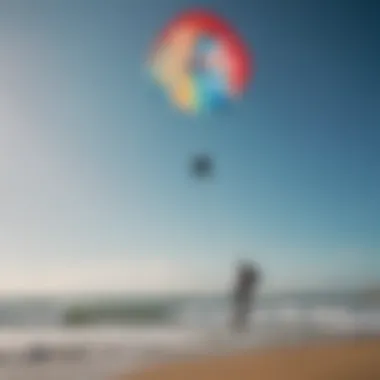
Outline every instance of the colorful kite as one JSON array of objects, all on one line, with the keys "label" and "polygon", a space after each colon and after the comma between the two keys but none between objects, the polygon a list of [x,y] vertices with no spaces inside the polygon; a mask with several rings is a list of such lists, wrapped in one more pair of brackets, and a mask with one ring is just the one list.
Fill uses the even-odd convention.
[{"label": "colorful kite", "polygon": [[251,61],[249,52],[242,40],[232,28],[223,20],[208,11],[197,10],[185,12],[171,22],[158,37],[149,58],[149,67],[154,78],[175,105],[185,112],[192,113],[198,113],[220,107],[233,100],[240,97],[245,91],[252,73]]}]

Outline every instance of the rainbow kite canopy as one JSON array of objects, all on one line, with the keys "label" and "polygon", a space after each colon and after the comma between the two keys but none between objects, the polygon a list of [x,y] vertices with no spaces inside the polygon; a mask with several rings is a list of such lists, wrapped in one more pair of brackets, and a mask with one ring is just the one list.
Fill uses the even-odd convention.
[{"label": "rainbow kite canopy", "polygon": [[157,39],[150,56],[149,63],[152,74],[155,80],[162,88],[174,104],[182,110],[189,113],[196,113],[221,107],[232,100],[242,95],[247,86],[251,73],[251,65],[249,52],[240,38],[225,21],[207,11],[190,11],[181,15],[167,26]]}]

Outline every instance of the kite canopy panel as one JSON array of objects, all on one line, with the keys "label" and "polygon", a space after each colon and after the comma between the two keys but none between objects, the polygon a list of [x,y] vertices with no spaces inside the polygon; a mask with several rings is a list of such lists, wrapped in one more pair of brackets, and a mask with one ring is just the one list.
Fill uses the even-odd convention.
[{"label": "kite canopy panel", "polygon": [[198,113],[219,108],[241,96],[247,88],[252,72],[250,55],[243,41],[228,23],[219,17],[208,11],[195,10],[183,13],[173,20],[158,36],[149,57],[149,65],[152,75],[156,82],[165,92],[172,103],[183,111],[189,113]]}]

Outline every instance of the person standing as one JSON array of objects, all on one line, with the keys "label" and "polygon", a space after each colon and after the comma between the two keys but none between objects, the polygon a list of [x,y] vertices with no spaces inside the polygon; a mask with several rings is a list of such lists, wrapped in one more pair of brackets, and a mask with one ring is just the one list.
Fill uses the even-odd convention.
[{"label": "person standing", "polygon": [[233,296],[233,326],[234,330],[241,331],[247,329],[249,321],[249,316],[252,309],[260,277],[258,268],[253,264],[249,262],[243,262],[238,265],[236,282],[234,287]]}]

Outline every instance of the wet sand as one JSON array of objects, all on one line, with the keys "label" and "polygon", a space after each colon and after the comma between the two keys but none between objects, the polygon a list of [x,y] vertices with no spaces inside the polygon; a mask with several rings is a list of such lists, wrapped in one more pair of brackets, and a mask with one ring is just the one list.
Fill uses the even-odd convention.
[{"label": "wet sand", "polygon": [[380,339],[364,339],[341,342],[328,343],[294,347],[290,348],[265,349],[227,356],[213,357],[206,357],[184,362],[158,366],[132,375],[121,376],[120,380],[250,380],[254,379],[267,380],[380,380]]}]

